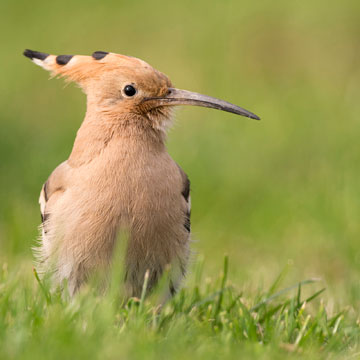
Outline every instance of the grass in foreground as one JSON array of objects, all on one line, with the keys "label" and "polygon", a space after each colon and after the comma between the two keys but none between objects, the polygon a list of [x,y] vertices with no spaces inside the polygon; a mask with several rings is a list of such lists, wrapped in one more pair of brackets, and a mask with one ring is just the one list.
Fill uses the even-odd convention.
[{"label": "grass in foreground", "polygon": [[[263,358],[303,357],[329,358],[342,356],[356,358],[360,332],[358,321],[352,311],[344,310],[334,314],[330,313],[320,298],[325,288],[315,289],[320,285],[314,280],[307,280],[286,288],[279,290],[285,271],[280,275],[268,290],[247,294],[243,293],[227,279],[228,261],[225,257],[223,271],[219,278],[202,280],[202,265],[199,261],[195,268],[192,283],[182,290],[160,310],[157,305],[160,290],[145,299],[145,290],[141,299],[131,299],[125,304],[120,304],[118,292],[110,290],[106,295],[97,295],[89,286],[71,301],[57,294],[52,294],[27,271],[10,272],[3,266],[0,284],[0,358],[42,359],[90,358],[109,359],[151,359],[196,357],[217,358],[233,358],[240,356]],[[303,296],[304,287],[313,293],[308,296]]]}]

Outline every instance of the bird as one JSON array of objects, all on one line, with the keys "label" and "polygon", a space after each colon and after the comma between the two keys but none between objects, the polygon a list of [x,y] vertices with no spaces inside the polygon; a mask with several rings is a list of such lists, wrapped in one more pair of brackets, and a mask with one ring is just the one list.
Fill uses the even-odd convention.
[{"label": "bird", "polygon": [[144,61],[134,57],[103,51],[95,51],[91,56],[81,55],[55,55],[26,49],[23,54],[37,65],[50,72],[52,77],[61,77],[78,85],[88,97],[85,117],[78,131],[69,158],[55,168],[42,187],[39,200],[42,222],[40,226],[39,243],[36,250],[36,267],[40,275],[49,274],[53,285],[61,287],[66,284],[68,293],[73,297],[96,271],[107,273],[115,261],[114,254],[119,233],[124,232],[127,236],[124,258],[124,282],[126,297],[139,297],[143,291],[144,281],[147,274],[146,292],[151,292],[166,270],[170,268],[166,292],[170,298],[177,292],[186,274],[190,253],[190,218],[191,206],[189,177],[169,155],[166,148],[166,134],[172,122],[173,108],[182,105],[192,105],[216,109],[258,120],[258,116],[234,104],[212,97],[174,87],[168,77]]}]

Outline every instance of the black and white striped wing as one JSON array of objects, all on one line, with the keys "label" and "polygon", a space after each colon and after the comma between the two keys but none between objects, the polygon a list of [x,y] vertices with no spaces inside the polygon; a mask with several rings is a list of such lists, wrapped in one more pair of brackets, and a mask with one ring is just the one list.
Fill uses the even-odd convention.
[{"label": "black and white striped wing", "polygon": [[65,190],[66,186],[65,185],[66,175],[69,169],[66,160],[56,168],[45,183],[42,188],[40,194],[39,200],[42,223],[41,227],[42,231],[42,240],[45,240],[47,234],[49,229],[49,222],[51,214],[51,210],[58,200],[62,195]]}]

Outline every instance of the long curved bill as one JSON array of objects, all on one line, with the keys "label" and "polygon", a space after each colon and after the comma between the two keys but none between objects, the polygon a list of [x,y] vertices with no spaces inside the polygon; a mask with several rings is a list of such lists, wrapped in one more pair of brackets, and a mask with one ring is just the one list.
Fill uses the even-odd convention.
[{"label": "long curved bill", "polygon": [[157,106],[188,105],[198,106],[216,109],[232,113],[250,118],[257,120],[261,120],[258,116],[251,112],[240,107],[225,101],[216,98],[185,90],[178,89],[174,88],[169,88],[169,91],[167,95],[163,97],[158,97],[146,98],[142,101],[146,102],[149,101],[155,101]]}]

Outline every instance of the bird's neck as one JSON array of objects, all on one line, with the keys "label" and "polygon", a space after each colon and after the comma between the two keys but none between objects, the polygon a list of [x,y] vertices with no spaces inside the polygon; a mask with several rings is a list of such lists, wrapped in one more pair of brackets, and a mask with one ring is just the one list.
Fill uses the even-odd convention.
[{"label": "bird's neck", "polygon": [[88,111],[82,124],[77,133],[73,148],[68,161],[69,165],[77,167],[90,162],[96,157],[100,155],[110,142],[118,142],[123,145],[118,148],[126,148],[130,151],[140,148],[155,151],[165,151],[165,136],[164,132],[153,128],[148,118],[138,115],[123,113],[113,114],[102,111]]}]

